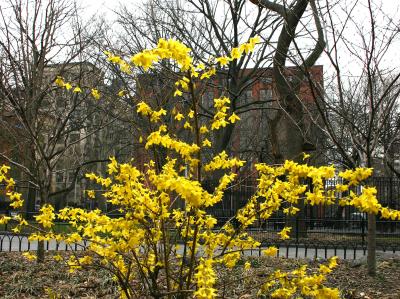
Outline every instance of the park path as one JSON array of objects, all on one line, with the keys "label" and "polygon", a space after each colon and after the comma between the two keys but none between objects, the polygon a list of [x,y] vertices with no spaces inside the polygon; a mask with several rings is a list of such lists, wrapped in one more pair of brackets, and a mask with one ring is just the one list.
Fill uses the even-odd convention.
[{"label": "park path", "polygon": [[[360,248],[346,247],[329,248],[325,246],[316,247],[314,246],[306,247],[303,245],[294,246],[296,245],[281,245],[278,252],[278,256],[290,258],[320,258],[325,259],[333,256],[337,256],[342,259],[359,259],[364,257],[367,253],[367,251]],[[14,235],[0,234],[0,251],[7,252],[11,251],[13,252],[20,251],[37,250],[37,241],[29,241],[26,235]],[[63,242],[58,243],[54,240],[51,240],[45,243],[45,250],[58,250],[62,251],[69,250],[82,250],[84,243],[70,245]],[[242,253],[246,256],[252,256],[256,257],[259,256],[264,248],[247,250]]]}]

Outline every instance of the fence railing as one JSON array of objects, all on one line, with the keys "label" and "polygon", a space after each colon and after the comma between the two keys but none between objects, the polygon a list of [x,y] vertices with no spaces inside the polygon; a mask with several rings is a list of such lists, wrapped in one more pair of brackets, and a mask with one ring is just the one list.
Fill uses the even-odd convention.
[{"label": "fence railing", "polygon": [[[278,249],[276,257],[295,258],[321,258],[326,259],[333,256],[337,256],[342,259],[357,259],[361,258],[367,254],[367,245],[362,246],[357,244],[341,244],[337,242],[327,242],[323,243],[317,242],[301,242],[297,243],[289,241],[279,241],[264,239],[258,248],[249,249],[242,252],[243,256],[261,256],[263,250],[270,246],[274,246]],[[28,235],[18,235],[5,232],[0,232],[0,252],[12,252],[35,251],[38,245],[37,241],[29,241]],[[45,241],[45,250],[50,251],[74,251],[85,250],[88,245],[88,241],[82,241],[81,243],[67,244],[63,242],[57,242],[54,240]],[[377,249],[380,252],[395,253],[399,251],[398,247],[388,245]]]},{"label": "fence railing", "polygon": [[[38,247],[38,241],[29,241],[29,234],[16,234],[8,232],[0,232],[0,252],[4,251],[9,252],[18,251],[16,252],[29,251],[36,251]],[[85,250],[88,245],[88,241],[84,240],[82,242],[69,244],[63,241],[59,242],[55,240],[44,241],[44,247],[46,251],[76,251]]]},{"label": "fence railing", "polygon": [[[262,248],[268,244],[277,245],[283,248],[279,252],[280,256],[297,257],[310,257],[310,250],[318,257],[332,251],[341,251],[343,256],[357,256],[365,254],[367,245],[367,214],[356,211],[353,207],[341,207],[337,205],[319,205],[305,208],[300,218],[288,218],[282,214],[276,213],[267,221],[258,221],[249,229],[249,233],[262,243]],[[220,226],[233,217],[240,208],[244,206],[248,198],[252,196],[256,190],[257,182],[256,178],[249,178],[240,181],[226,191],[223,200],[213,207],[206,211],[216,217]],[[377,217],[377,233],[376,238],[378,250],[396,252],[400,251],[400,221],[383,220]],[[395,178],[375,178],[369,179],[368,184],[376,187],[378,192],[377,197],[383,205],[396,209],[400,209],[400,180]],[[12,226],[0,226],[0,251],[14,251],[35,250],[35,243],[29,242],[26,234],[18,235],[11,233]],[[51,241],[46,243],[46,250],[79,250],[83,244],[70,245]],[[292,227],[291,238],[288,242],[282,243],[277,234],[286,224]],[[325,188],[330,189],[341,183],[340,179],[325,181]],[[211,192],[218,183],[217,181],[208,181],[203,183],[204,187]],[[60,223],[58,228],[62,231],[68,229],[68,225]],[[233,225],[238,225],[233,219]]]}]

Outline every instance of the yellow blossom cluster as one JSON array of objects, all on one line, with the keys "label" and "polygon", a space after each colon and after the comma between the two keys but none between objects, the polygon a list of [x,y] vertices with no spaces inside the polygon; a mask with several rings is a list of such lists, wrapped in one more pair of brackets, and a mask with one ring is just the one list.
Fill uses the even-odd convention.
[{"label": "yellow blossom cluster", "polygon": [[[73,86],[72,85],[71,83],[67,82],[64,81],[63,77],[59,76],[57,76],[55,81],[54,82],[57,86],[61,88],[65,88],[67,90],[71,90]],[[75,86],[73,90],[74,93],[81,93],[82,91],[80,87],[79,86]]]},{"label": "yellow blossom cluster", "polygon": [[[73,93],[81,93],[83,92],[81,87],[77,85],[73,86],[72,83],[68,82],[65,82],[63,77],[61,76],[57,76],[54,82],[57,87],[63,88],[68,91],[72,90]],[[98,89],[94,88],[91,88],[90,91],[91,96],[95,99],[98,100],[101,98],[101,95]]]},{"label": "yellow blossom cluster", "polygon": [[205,171],[212,171],[220,169],[231,169],[235,167],[240,167],[244,165],[245,161],[242,161],[236,158],[228,158],[227,152],[223,151],[214,157],[209,163],[204,166]]},{"label": "yellow blossom cluster", "polygon": [[220,98],[214,99],[214,107],[216,110],[216,114],[215,112],[213,123],[212,121],[211,129],[216,130],[220,129],[222,127],[226,127],[229,123],[234,123],[239,120],[241,119],[234,113],[229,117],[227,122],[227,111],[229,108],[228,104],[230,104],[230,99],[226,97],[224,97]]},{"label": "yellow blossom cluster", "polygon": [[153,132],[147,137],[147,141],[145,147],[147,149],[154,145],[160,145],[166,148],[171,149],[178,153],[185,161],[189,162],[193,165],[196,165],[198,162],[198,160],[192,156],[200,150],[199,146],[196,144],[187,144],[186,142],[178,140],[173,138],[168,134],[164,134],[167,130],[166,125],[161,125],[158,130]]},{"label": "yellow blossom cluster", "polygon": [[[14,191],[15,183],[14,179],[8,176],[8,173],[10,169],[10,167],[6,165],[2,165],[0,168],[0,184],[4,184],[5,186],[6,194],[9,198],[11,202],[10,206],[15,209],[18,209],[22,207],[24,202],[20,193]],[[11,219],[11,217],[3,215],[0,215],[0,224],[7,224]],[[20,219],[17,220],[20,221]]]},{"label": "yellow blossom cluster", "polygon": [[218,61],[221,65],[222,66],[226,64],[230,61],[237,59],[240,59],[244,53],[248,54],[254,51],[254,48],[256,44],[260,42],[260,37],[256,36],[251,38],[250,38],[248,43],[241,44],[239,47],[232,48],[229,59],[228,57],[221,57]]},{"label": "yellow blossom cluster", "polygon": [[171,59],[175,60],[183,72],[190,69],[192,65],[192,59],[189,54],[191,49],[187,47],[183,44],[177,41],[172,39],[166,40],[161,38],[158,43],[157,48],[150,50],[146,50],[131,57],[131,61],[134,65],[142,67],[145,71],[152,67],[152,65],[162,59]]},{"label": "yellow blossom cluster", "polygon": [[198,271],[194,276],[197,282],[198,289],[194,293],[194,297],[201,299],[212,299],[217,297],[217,291],[213,287],[216,281],[216,274],[212,266],[215,260],[212,259],[200,259],[199,265],[196,270]]},{"label": "yellow blossom cluster", "polygon": [[347,170],[343,172],[342,172],[338,175],[349,182],[349,186],[353,185],[357,185],[362,181],[363,181],[372,175],[372,168],[357,168],[354,170]]},{"label": "yellow blossom cluster", "polygon": [[42,206],[40,210],[39,215],[34,216],[37,222],[44,228],[51,228],[55,219],[54,207],[52,205],[48,204],[43,206]]},{"label": "yellow blossom cluster", "polygon": [[107,57],[107,60],[111,62],[112,63],[119,65],[120,69],[123,73],[130,74],[132,73],[132,68],[130,64],[119,56],[114,55],[110,52],[108,51],[104,51],[104,53]]},{"label": "yellow blossom cluster", "polygon": [[298,296],[305,296],[313,298],[330,299],[340,299],[340,294],[339,290],[323,286],[326,279],[325,275],[331,272],[337,265],[337,257],[332,257],[327,265],[320,265],[319,269],[313,273],[309,274],[305,265],[299,268],[289,272],[283,272],[278,270],[271,274],[260,290],[258,295],[266,294],[270,294],[271,298],[287,299],[294,298],[298,298]]},{"label": "yellow blossom cluster", "polygon": [[137,113],[138,113],[144,116],[148,116],[151,122],[155,122],[155,123],[160,121],[162,115],[164,115],[165,116],[167,112],[166,110],[162,108],[157,111],[152,110],[150,106],[144,102],[143,101],[137,104]]},{"label": "yellow blossom cluster", "polygon": [[[59,261],[66,263],[72,272],[88,265],[93,266],[97,263],[112,270],[118,280],[130,281],[144,276],[149,279],[158,273],[168,271],[169,275],[183,280],[183,284],[170,282],[168,292],[179,292],[187,287],[194,288],[193,295],[198,298],[216,298],[218,291],[215,287],[216,279],[215,265],[221,265],[228,268],[236,267],[241,257],[240,251],[260,247],[259,242],[248,235],[245,229],[255,221],[255,216],[259,215],[266,220],[286,202],[295,205],[302,199],[309,203],[306,194],[315,192],[308,190],[303,183],[304,179],[310,179],[317,190],[324,185],[324,180],[333,176],[335,172],[332,167],[316,167],[289,162],[274,167],[263,164],[256,165],[259,174],[258,191],[237,214],[236,218],[241,225],[234,227],[229,221],[216,231],[217,219],[206,212],[205,208],[213,205],[221,200],[226,189],[234,180],[237,175],[228,172],[221,177],[219,184],[212,193],[205,190],[197,179],[179,176],[180,166],[177,159],[169,159],[159,172],[153,163],[148,163],[146,172],[141,172],[134,166],[128,163],[119,164],[115,158],[111,158],[107,169],[108,177],[102,177],[92,173],[86,176],[106,188],[104,195],[113,206],[118,206],[122,216],[116,218],[110,217],[99,210],[88,211],[77,208],[65,208],[56,213],[50,205],[44,205],[36,219],[41,226],[50,230],[47,234],[32,234],[30,240],[48,240],[53,239],[71,244],[81,244],[85,240],[89,241],[87,252],[94,254]],[[260,290],[260,294],[269,294],[273,298],[291,298],[297,295],[315,298],[339,298],[340,291],[323,286],[327,276],[336,266],[336,259],[331,259],[327,265],[321,265],[312,273],[303,266],[293,271],[286,273],[277,270],[268,278]],[[375,198],[376,192],[367,186],[359,194],[351,193],[348,199],[349,203],[360,208],[370,209],[373,204],[377,209],[367,211],[377,213],[385,211],[380,205],[376,206]],[[227,153],[222,153],[212,160],[207,171],[220,171],[243,165],[243,161],[227,158]],[[55,219],[68,222],[74,228],[70,233],[56,234],[50,231]],[[183,247],[171,242],[171,228],[183,240]],[[277,253],[277,248],[272,246],[262,252],[266,255],[274,257]],[[289,237],[290,227],[285,227],[279,234],[283,240]],[[244,263],[244,270],[251,269],[251,263]],[[131,292],[121,287],[121,292]],[[289,210],[297,211],[293,205]],[[323,203],[330,204],[326,199]]]}]

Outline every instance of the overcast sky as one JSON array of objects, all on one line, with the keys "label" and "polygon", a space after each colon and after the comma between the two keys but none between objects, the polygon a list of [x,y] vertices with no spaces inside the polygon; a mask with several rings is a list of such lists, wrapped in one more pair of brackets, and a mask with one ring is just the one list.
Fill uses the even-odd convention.
[{"label": "overcast sky", "polygon": [[[121,4],[134,8],[140,5],[140,4],[150,0],[76,0],[84,9],[84,17],[89,18],[96,14],[101,16],[112,22],[115,17],[113,11],[117,9]],[[363,29],[363,22],[368,22],[368,12],[366,9],[367,0],[339,0],[339,6],[346,11],[354,1],[358,1],[357,8],[353,11],[353,15],[359,21],[358,25]],[[400,0],[376,0],[375,3],[380,3],[380,6],[377,6],[376,9],[381,9],[389,18],[393,18],[394,22],[398,24],[400,19]],[[396,46],[392,48],[385,64],[397,67],[400,67],[400,61],[398,58],[398,49],[400,49],[400,45],[399,44],[396,50]],[[346,62],[343,64],[348,65],[350,71],[355,68],[351,67],[354,62],[344,48],[342,54]],[[319,63],[324,65],[329,64],[329,62],[322,58]],[[349,38],[351,39],[352,32],[351,34],[352,27],[347,32]],[[354,38],[359,38],[359,34],[354,31]],[[353,24],[349,26],[355,26]]]}]

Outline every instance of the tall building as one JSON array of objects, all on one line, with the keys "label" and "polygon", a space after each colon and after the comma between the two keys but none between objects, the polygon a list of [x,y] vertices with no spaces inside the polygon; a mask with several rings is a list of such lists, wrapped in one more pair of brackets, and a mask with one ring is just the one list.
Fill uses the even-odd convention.
[{"label": "tall building", "polygon": [[[87,197],[84,191],[92,187],[88,181],[84,179],[84,173],[92,171],[105,174],[108,156],[121,155],[121,137],[124,124],[119,119],[122,110],[128,113],[126,108],[120,109],[116,100],[110,102],[109,97],[110,87],[104,84],[104,75],[100,69],[89,63],[80,63],[58,64],[46,66],[41,77],[42,85],[34,92],[43,93],[28,100],[24,98],[24,92],[13,90],[14,95],[26,108],[25,114],[29,116],[28,120],[21,119],[21,113],[12,105],[4,105],[1,109],[0,149],[2,154],[19,163],[22,167],[13,166],[13,176],[27,203],[26,210],[32,212],[37,209],[42,200],[37,180],[42,180],[41,182],[49,191],[49,201],[54,204],[57,209],[69,205],[86,206]],[[71,88],[58,88],[54,82],[57,76],[62,76],[65,82],[72,84]],[[91,95],[90,91],[92,87],[97,87],[103,96],[98,102]],[[26,174],[24,167],[36,176],[33,179]],[[82,92],[74,91],[76,86],[81,88]],[[30,128],[24,124],[30,123]]]}]

